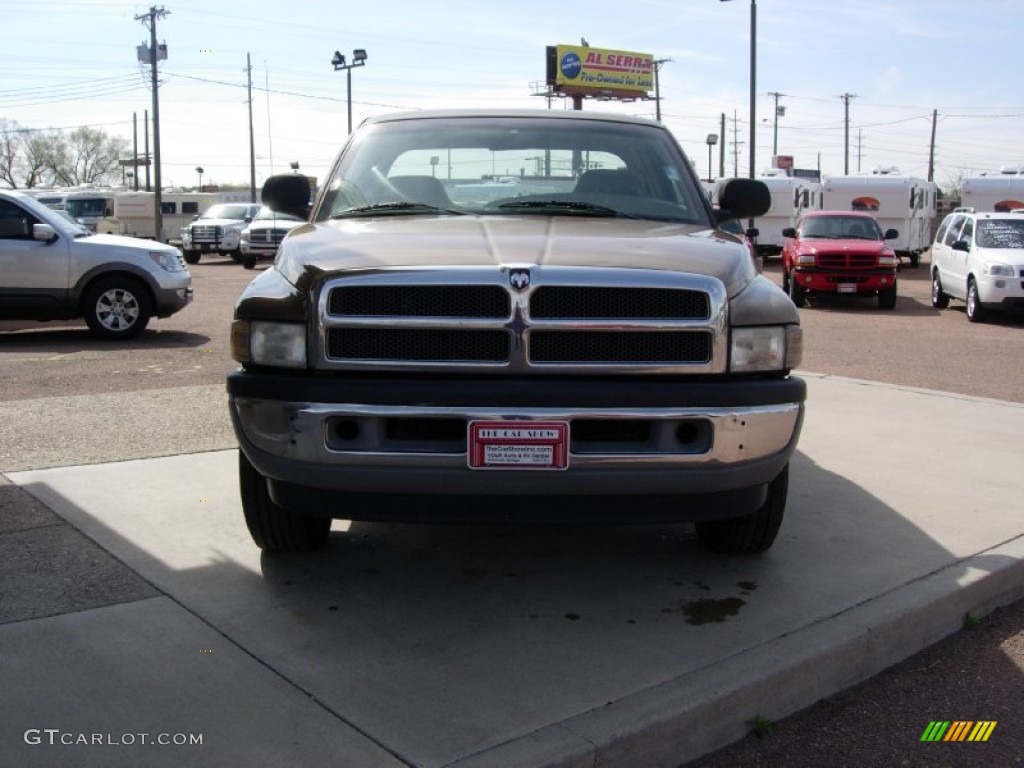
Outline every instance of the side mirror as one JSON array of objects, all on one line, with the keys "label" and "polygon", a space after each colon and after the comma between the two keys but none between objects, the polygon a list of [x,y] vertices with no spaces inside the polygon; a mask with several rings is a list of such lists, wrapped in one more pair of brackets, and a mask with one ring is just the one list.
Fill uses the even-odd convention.
[{"label": "side mirror", "polygon": [[759,236],[759,229],[755,227],[750,228],[746,229],[745,233],[748,238],[755,239]]},{"label": "side mirror", "polygon": [[49,224],[40,224],[38,223],[33,225],[32,235],[34,240],[35,240],[51,243],[57,240],[57,236],[56,230]]},{"label": "side mirror", "polygon": [[262,186],[261,200],[264,205],[275,212],[294,215],[304,219],[308,217],[311,189],[308,178],[304,175],[298,174],[280,174],[269,177]]},{"label": "side mirror", "polygon": [[953,251],[969,252],[970,248],[969,242],[965,240],[957,240],[952,246]]},{"label": "side mirror", "polygon": [[767,212],[771,205],[771,194],[767,186],[761,181],[754,179],[733,178],[726,182],[718,192],[718,199],[719,209],[716,215],[718,221],[760,216]]},{"label": "side mirror", "polygon": [[797,238],[797,232],[795,228],[791,227],[787,227],[782,230],[782,236],[785,238]]},{"label": "side mirror", "polygon": [[885,240],[897,239],[899,236],[898,230],[893,228],[885,230],[884,237]]}]

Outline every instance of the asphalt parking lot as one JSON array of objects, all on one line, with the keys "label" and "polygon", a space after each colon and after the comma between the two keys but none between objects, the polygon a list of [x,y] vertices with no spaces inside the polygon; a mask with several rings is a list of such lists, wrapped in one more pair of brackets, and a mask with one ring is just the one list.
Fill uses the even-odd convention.
[{"label": "asphalt parking lot", "polygon": [[[19,509],[17,522],[0,528],[2,552],[0,646],[26,653],[31,662],[2,681],[25,696],[19,723],[54,723],[64,729],[173,728],[208,731],[207,751],[147,753],[147,764],[321,764],[327,754],[345,754],[353,765],[575,765],[575,756],[594,753],[612,765],[668,764],[645,741],[660,733],[679,755],[700,754],[711,742],[679,736],[681,697],[736,684],[711,673],[741,674],[718,653],[779,666],[774,691],[793,673],[779,652],[813,669],[813,640],[826,641],[835,616],[876,629],[879,639],[860,639],[856,669],[802,683],[804,691],[842,688],[887,660],[882,647],[910,648],[923,637],[900,629],[896,596],[953,589],[962,601],[913,616],[931,642],[952,630],[973,596],[990,608],[1019,587],[1019,521],[1007,499],[1019,497],[1017,427],[1023,411],[1024,323],[1013,318],[972,326],[957,306],[938,313],[929,306],[926,269],[903,270],[898,308],[886,313],[864,298],[824,299],[801,311],[806,336],[804,366],[813,392],[791,518],[771,555],[756,562],[723,562],[699,552],[691,536],[676,529],[561,531],[546,535],[473,529],[439,534],[359,525],[315,558],[300,562],[260,557],[239,528],[223,377],[233,366],[226,344],[232,301],[253,274],[228,261],[206,260],[192,268],[197,301],[126,347],[100,344],[75,325],[0,332],[0,471],[15,483],[0,485],[0,510]],[[8,729],[0,733],[0,755],[44,765],[133,764],[132,752],[34,752]],[[99,663],[40,685],[37,670],[76,650]],[[87,723],[65,701],[67,689],[87,699],[98,689],[113,706]],[[694,624],[678,617],[704,599],[717,611],[741,604],[739,616]],[[816,524],[825,499],[837,509],[863,511],[870,526],[848,519],[829,531]],[[146,685],[172,698],[162,713],[116,684],[118,678]],[[957,511],[983,509],[999,509],[990,528],[964,535]],[[654,730],[635,729],[656,711],[677,713]],[[981,573],[1002,581],[997,594],[980,596]],[[224,714],[223,690],[249,723]],[[965,465],[978,473],[978,487],[955,476]],[[869,577],[862,574],[865,551],[874,559]],[[81,632],[79,644],[60,641],[68,631]],[[264,705],[266,695],[279,696],[279,711]],[[167,677],[150,667],[153,658],[167,665]],[[135,655],[144,639],[153,655]],[[224,666],[208,664],[206,646]],[[169,683],[172,676],[204,686]]]}]

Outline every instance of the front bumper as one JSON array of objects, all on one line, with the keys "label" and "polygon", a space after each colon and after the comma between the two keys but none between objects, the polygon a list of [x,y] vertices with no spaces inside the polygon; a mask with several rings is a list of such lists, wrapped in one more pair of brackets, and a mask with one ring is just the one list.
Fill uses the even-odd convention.
[{"label": "front bumper", "polygon": [[999,277],[981,274],[977,276],[979,297],[983,306],[990,309],[1002,311],[1015,312],[1024,310],[1024,270],[1016,270],[1020,273],[1020,277]]},{"label": "front bumper", "polygon": [[896,271],[892,270],[845,272],[827,271],[805,268],[796,268],[793,272],[793,278],[797,284],[807,290],[823,292],[842,293],[872,293],[892,287],[896,282]]},{"label": "front bumper", "polygon": [[[612,499],[691,496],[691,504],[672,503],[658,519],[688,520],[732,517],[752,511],[763,503],[765,486],[783,469],[794,452],[802,424],[806,386],[800,378],[731,381],[595,380],[549,379],[508,381],[436,378],[397,382],[374,378],[312,378],[238,371],[228,377],[231,419],[241,447],[253,466],[270,480],[271,494],[282,507],[360,519],[435,519],[421,509],[429,506],[424,496],[476,498],[587,497],[586,506],[605,508]],[[561,471],[521,469],[481,470],[468,468],[466,425],[473,420],[565,421],[570,425],[569,468]],[[619,513],[633,521],[645,513],[635,504],[619,504]],[[352,496],[378,499],[360,514],[352,510]],[[406,501],[388,506],[382,497]]]}]

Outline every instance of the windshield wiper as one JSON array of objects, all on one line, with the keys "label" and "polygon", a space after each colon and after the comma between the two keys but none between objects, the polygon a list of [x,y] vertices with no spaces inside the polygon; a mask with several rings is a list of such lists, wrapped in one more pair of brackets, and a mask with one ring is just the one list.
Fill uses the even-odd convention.
[{"label": "windshield wiper", "polygon": [[330,219],[388,214],[400,215],[422,213],[445,213],[455,215],[465,215],[464,211],[454,210],[416,202],[391,202],[357,207],[331,214]]},{"label": "windshield wiper", "polygon": [[631,218],[640,218],[606,206],[578,201],[550,200],[545,201],[512,201],[503,203],[497,206],[500,209],[510,210],[514,209],[527,210],[552,210],[586,214],[590,215]]}]

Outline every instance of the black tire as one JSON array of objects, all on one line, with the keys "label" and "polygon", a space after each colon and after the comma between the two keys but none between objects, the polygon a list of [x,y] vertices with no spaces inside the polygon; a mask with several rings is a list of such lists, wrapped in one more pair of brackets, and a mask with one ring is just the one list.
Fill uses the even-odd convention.
[{"label": "black tire", "polygon": [[242,257],[242,265],[244,269],[249,270],[254,269],[257,263],[257,256],[247,255]]},{"label": "black tire", "polygon": [[201,251],[190,250],[188,251],[184,251],[183,255],[186,262],[193,265],[199,263],[201,256]]},{"label": "black tire", "polygon": [[762,507],[753,513],[741,517],[725,520],[696,522],[696,529],[699,540],[707,547],[716,552],[727,554],[749,554],[762,552],[770,548],[775,540],[784,516],[788,489],[788,464],[769,485],[767,497]]},{"label": "black tire", "polygon": [[948,307],[950,299],[949,295],[943,292],[942,287],[941,280],[937,269],[933,269],[931,293],[931,304],[933,308],[944,309]]},{"label": "black tire", "polygon": [[794,274],[790,278],[788,289],[788,294],[796,307],[801,307],[805,305],[806,289],[799,285]]},{"label": "black tire", "polygon": [[785,293],[789,294],[790,288],[790,283],[791,279],[789,273],[783,269],[782,284],[782,289]]},{"label": "black tire", "polygon": [[988,314],[981,304],[976,282],[972,276],[968,281],[966,300],[966,313],[968,321],[977,323],[984,322]]},{"label": "black tire", "polygon": [[235,250],[231,251],[226,254],[236,263],[243,263],[244,258],[242,253],[240,249]]},{"label": "black tire", "polygon": [[910,266],[913,268],[917,268],[920,263],[920,253],[911,253],[909,257],[910,261]]},{"label": "black tire", "polygon": [[330,518],[304,515],[287,511],[274,503],[269,494],[266,480],[247,459],[243,452],[239,449],[239,472],[240,492],[245,522],[255,544],[263,550],[273,552],[309,552],[320,548],[325,542],[329,534],[332,522]]},{"label": "black tire", "polygon": [[895,282],[892,286],[878,291],[878,302],[879,308],[886,310],[891,310],[895,308],[897,300],[897,286]]},{"label": "black tire", "polygon": [[99,338],[110,340],[122,340],[136,337],[145,329],[152,315],[152,302],[147,288],[140,282],[130,277],[112,276],[97,280],[87,288],[82,298],[82,314],[91,331]]}]

